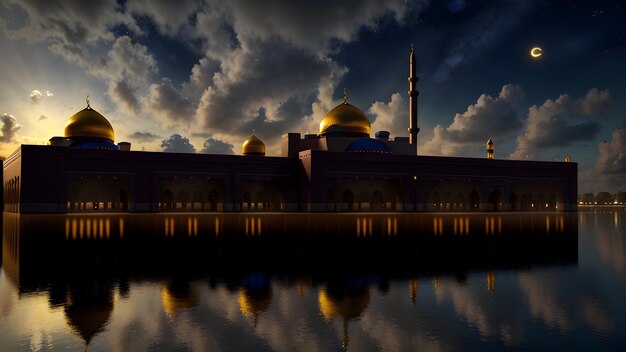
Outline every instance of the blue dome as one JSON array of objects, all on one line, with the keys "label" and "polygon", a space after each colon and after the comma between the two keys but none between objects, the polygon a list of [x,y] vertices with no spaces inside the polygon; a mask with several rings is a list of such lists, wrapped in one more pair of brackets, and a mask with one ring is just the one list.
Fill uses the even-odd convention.
[{"label": "blue dome", "polygon": [[358,139],[352,142],[346,149],[347,152],[368,153],[391,153],[391,152],[386,143],[380,140],[368,138],[361,138],[363,139]]},{"label": "blue dome", "polygon": [[94,149],[115,150],[119,150],[118,146],[108,141],[102,140],[92,140],[90,141],[83,141],[72,144],[72,147],[82,149]]}]

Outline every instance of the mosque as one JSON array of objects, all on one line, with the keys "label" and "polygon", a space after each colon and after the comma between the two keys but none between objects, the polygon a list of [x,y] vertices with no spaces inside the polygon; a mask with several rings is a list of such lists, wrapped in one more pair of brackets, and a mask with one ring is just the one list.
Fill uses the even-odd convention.
[{"label": "mosque", "polygon": [[115,143],[114,129],[107,119],[89,105],[73,115],[66,124],[63,136],[52,137],[47,145],[22,145],[3,162],[4,211],[20,213],[114,212],[244,212],[248,211],[301,212],[379,211],[390,212],[457,211],[576,211],[577,165],[568,158],[563,162],[497,160],[494,156],[494,143],[490,139],[486,146],[486,158],[418,156],[417,146],[418,124],[416,59],[412,49],[410,59],[408,137],[396,136],[392,139],[387,131],[376,131],[373,138],[369,119],[360,109],[350,104],[344,90],[344,101],[321,118],[319,134],[288,133],[282,136],[281,156],[267,156],[264,142],[253,134],[242,145],[242,155],[187,154],[133,151],[129,142]]}]

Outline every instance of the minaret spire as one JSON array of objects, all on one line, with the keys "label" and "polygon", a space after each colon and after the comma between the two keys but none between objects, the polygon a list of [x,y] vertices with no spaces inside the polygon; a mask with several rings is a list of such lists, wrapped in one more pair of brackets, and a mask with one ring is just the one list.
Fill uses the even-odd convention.
[{"label": "minaret spire", "polygon": [[410,81],[408,94],[409,96],[409,126],[408,130],[409,134],[409,143],[413,146],[411,147],[415,150],[415,154],[417,154],[417,135],[420,129],[417,125],[417,100],[419,93],[417,89],[417,83],[418,79],[416,72],[416,61],[413,44],[411,44],[410,63],[410,74],[408,78],[409,83]]}]

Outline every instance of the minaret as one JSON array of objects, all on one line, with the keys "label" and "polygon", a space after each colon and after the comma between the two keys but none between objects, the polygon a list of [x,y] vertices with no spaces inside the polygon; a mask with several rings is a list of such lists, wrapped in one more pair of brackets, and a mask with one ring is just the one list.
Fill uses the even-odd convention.
[{"label": "minaret", "polygon": [[409,134],[409,143],[414,147],[412,147],[417,155],[417,135],[420,129],[417,125],[417,100],[419,93],[417,90],[417,84],[418,78],[416,72],[416,61],[413,44],[411,45],[410,62],[410,75],[408,79],[410,83],[408,92],[409,98],[409,104],[410,108],[409,115],[409,126],[408,130]]},{"label": "minaret", "polygon": [[490,159],[494,159],[494,144],[492,140],[493,139],[489,139],[486,144],[486,148],[487,158]]}]

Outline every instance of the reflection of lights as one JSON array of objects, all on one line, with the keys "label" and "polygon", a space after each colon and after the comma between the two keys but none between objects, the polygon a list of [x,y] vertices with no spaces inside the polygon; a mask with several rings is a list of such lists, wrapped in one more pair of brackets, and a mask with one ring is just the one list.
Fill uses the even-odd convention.
[{"label": "reflection of lights", "polygon": [[487,287],[487,292],[488,290],[489,295],[492,295],[495,288],[495,271],[490,271],[488,272],[487,273],[487,279],[486,283]]},{"label": "reflection of lights", "polygon": [[217,238],[219,235],[219,219],[217,216],[215,219],[215,234]]},{"label": "reflection of lights", "polygon": [[546,216],[546,232],[549,233],[550,231],[550,220],[549,216]]},{"label": "reflection of lights", "polygon": [[105,234],[107,239],[111,238],[110,237],[110,219],[108,218],[106,218],[105,223]]},{"label": "reflection of lights", "polygon": [[417,297],[418,287],[418,283],[417,279],[413,278],[409,280],[409,297],[412,304],[414,305]]},{"label": "reflection of lights", "polygon": [[125,219],[121,218],[119,220],[119,233],[120,239],[124,237],[124,220]]}]

